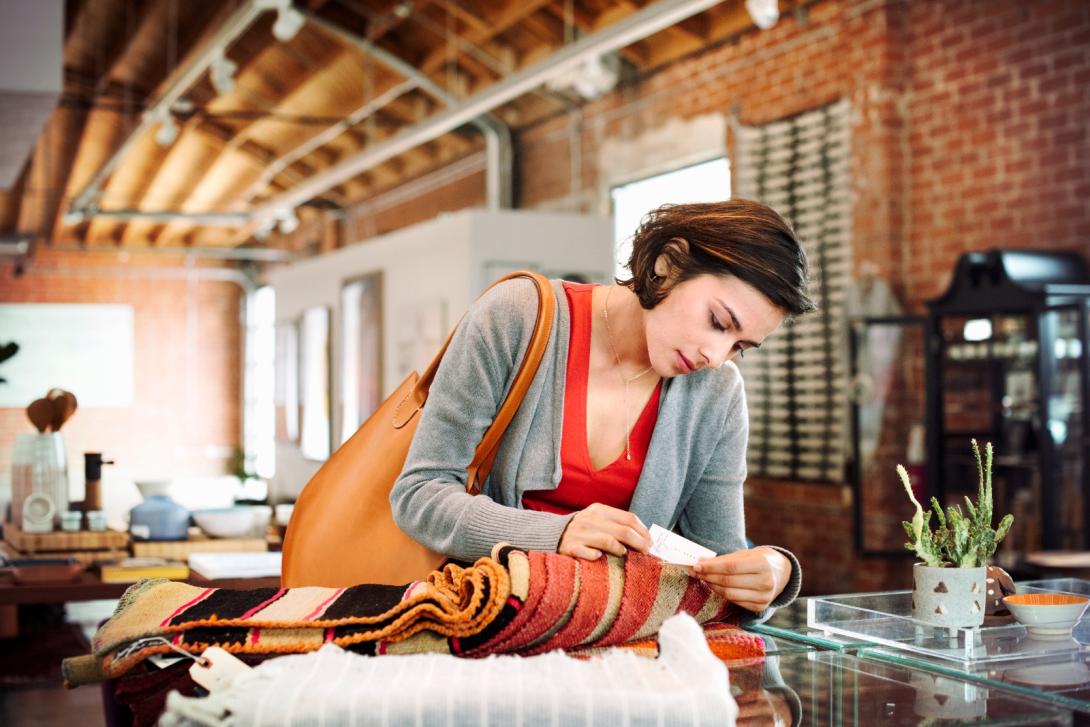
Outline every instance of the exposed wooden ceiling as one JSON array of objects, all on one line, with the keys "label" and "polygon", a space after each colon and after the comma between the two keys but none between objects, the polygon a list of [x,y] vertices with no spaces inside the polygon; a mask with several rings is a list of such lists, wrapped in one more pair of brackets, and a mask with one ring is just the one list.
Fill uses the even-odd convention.
[{"label": "exposed wooden ceiling", "polygon": [[[145,114],[209,46],[216,34],[249,0],[66,0],[63,95],[16,187],[0,194],[0,233],[27,235],[38,245],[125,246],[233,246],[252,241],[257,223],[223,227],[183,216],[149,219],[94,214],[94,210],[184,213],[245,212],[349,157],[443,111],[444,103],[419,85],[404,89],[405,77],[320,23],[309,19],[290,40],[278,40],[274,33],[277,11],[262,12],[226,49],[225,55],[235,66],[233,90],[218,90],[204,71],[169,109],[179,132],[175,139],[159,139],[161,122],[133,135]],[[453,97],[464,99],[545,58],[582,36],[604,29],[654,3],[650,0],[295,0],[295,6],[405,61]],[[308,205],[345,207],[483,148],[483,140],[474,128],[464,125],[404,152],[321,193]],[[742,0],[725,1],[618,51],[630,77],[752,28]],[[518,129],[583,101],[576,94],[538,88],[494,109],[495,117]],[[73,203],[128,139],[128,147],[98,190],[91,213],[72,216]],[[402,84],[384,105],[361,117],[360,108]],[[329,128],[351,116],[354,123],[333,133]],[[323,144],[312,141],[324,131]]]}]

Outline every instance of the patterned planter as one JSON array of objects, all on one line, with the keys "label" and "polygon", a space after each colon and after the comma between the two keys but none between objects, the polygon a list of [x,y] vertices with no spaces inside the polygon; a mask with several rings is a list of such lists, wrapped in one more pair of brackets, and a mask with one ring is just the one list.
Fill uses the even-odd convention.
[{"label": "patterned planter", "polygon": [[986,567],[982,566],[977,568],[931,567],[916,562],[913,571],[912,611],[914,619],[938,626],[951,627],[973,627],[982,625],[985,615],[986,589]]}]

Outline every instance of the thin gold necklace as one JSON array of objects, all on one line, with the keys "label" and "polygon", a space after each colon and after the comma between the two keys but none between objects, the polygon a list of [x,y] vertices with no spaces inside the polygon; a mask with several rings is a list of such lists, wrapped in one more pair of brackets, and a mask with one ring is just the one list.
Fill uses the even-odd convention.
[{"label": "thin gold necklace", "polygon": [[603,316],[607,338],[607,342],[614,359],[617,373],[624,385],[624,420],[625,442],[625,455],[626,461],[631,461],[629,414],[629,388],[630,384],[644,376],[652,370],[652,365],[632,377],[626,378],[622,371],[619,357],[613,343],[608,317],[608,301],[614,287],[612,284],[608,289],[603,306]]}]

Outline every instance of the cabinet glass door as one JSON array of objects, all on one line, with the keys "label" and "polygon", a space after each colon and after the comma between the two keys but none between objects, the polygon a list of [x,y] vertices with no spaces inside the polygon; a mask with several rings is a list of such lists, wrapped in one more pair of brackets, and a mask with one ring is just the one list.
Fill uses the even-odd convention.
[{"label": "cabinet glass door", "polygon": [[925,320],[918,317],[859,318],[851,324],[851,377],[848,390],[851,404],[852,436],[852,476],[856,525],[855,530],[857,550],[864,555],[909,555],[904,548],[905,536],[901,523],[905,518],[907,501],[896,474],[896,465],[905,464],[919,497],[927,491],[923,480],[925,451],[924,421],[925,411]]}]

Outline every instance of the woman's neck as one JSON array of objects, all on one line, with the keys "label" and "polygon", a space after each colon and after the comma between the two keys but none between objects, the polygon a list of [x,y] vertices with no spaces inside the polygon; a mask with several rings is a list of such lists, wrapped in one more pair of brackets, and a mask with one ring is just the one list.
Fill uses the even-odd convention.
[{"label": "woman's neck", "polygon": [[[644,327],[644,311],[633,291],[623,286],[613,284],[611,289],[609,285],[600,287],[601,296],[597,305],[596,319],[603,324],[602,331],[607,346],[611,343],[619,360],[623,373],[630,375],[648,368],[650,364]],[[605,313],[606,303],[608,303],[608,326]]]}]

